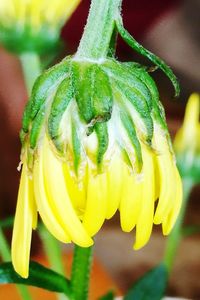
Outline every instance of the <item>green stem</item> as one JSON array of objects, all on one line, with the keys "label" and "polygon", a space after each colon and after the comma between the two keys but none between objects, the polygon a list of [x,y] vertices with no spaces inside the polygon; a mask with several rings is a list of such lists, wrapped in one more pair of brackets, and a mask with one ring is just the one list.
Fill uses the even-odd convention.
[{"label": "green stem", "polygon": [[40,60],[39,56],[35,53],[24,53],[20,55],[20,59],[23,71],[25,81],[28,93],[28,95],[30,95],[32,90],[33,85],[36,79],[41,73],[42,72]]},{"label": "green stem", "polygon": [[74,300],[84,300],[88,299],[89,282],[90,278],[90,273],[92,262],[92,247],[86,248],[82,248],[78,246],[75,246],[74,253],[73,263],[72,267],[71,284],[72,291]]},{"label": "green stem", "polygon": [[56,239],[48,232],[44,226],[41,226],[39,233],[40,233],[40,237],[42,238],[43,245],[49,262],[53,270],[59,273],[60,274],[65,275],[63,263],[62,265],[62,253],[60,245]]},{"label": "green stem", "polygon": [[[62,255],[61,246],[59,242],[49,233],[43,225],[40,228],[39,233],[42,240],[42,244],[43,244],[46,255],[49,263],[52,269],[60,274],[65,275],[64,267],[62,261]],[[58,294],[57,292],[57,299],[60,300],[69,299],[63,294]]]},{"label": "green stem", "polygon": [[91,5],[90,11],[85,29],[82,37],[80,42],[78,50],[75,56],[75,59],[81,59],[98,60],[105,59],[109,50],[110,41],[115,27],[115,21],[120,12],[122,0],[92,0]]},{"label": "green stem", "polygon": [[166,248],[164,259],[164,262],[169,272],[171,271],[177,252],[182,236],[182,227],[184,219],[188,201],[190,193],[194,184],[193,180],[189,179],[190,178],[187,178],[183,179],[183,201],[180,213],[175,225],[171,233],[168,238]]},{"label": "green stem", "polygon": [[9,261],[10,261],[11,257],[10,252],[10,248],[6,239],[3,231],[1,227],[0,228],[0,254],[2,258],[2,260],[6,262]]}]

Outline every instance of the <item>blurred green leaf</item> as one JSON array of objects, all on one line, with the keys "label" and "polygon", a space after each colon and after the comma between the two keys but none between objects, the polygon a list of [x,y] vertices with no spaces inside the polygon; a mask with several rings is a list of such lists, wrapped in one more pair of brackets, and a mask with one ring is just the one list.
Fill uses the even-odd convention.
[{"label": "blurred green leaf", "polygon": [[107,294],[99,298],[99,300],[111,300],[115,299],[115,296],[113,292],[111,291],[110,290]]},{"label": "blurred green leaf", "polygon": [[0,226],[2,229],[6,229],[12,227],[14,222],[14,216],[10,216],[5,219],[0,221]]},{"label": "blurred green leaf", "polygon": [[0,267],[0,284],[3,284],[14,283],[26,285],[33,286],[45,289],[51,291],[61,293],[63,293],[68,296],[71,294],[70,287],[70,283],[68,279],[61,275],[35,262],[31,261],[30,263],[29,270],[29,277],[26,279],[24,279],[17,274],[14,270],[11,262],[1,264]]},{"label": "blurred green leaf", "polygon": [[200,232],[200,225],[192,225],[188,226],[185,226],[182,230],[182,235],[185,236],[189,236],[195,234],[199,234]]},{"label": "blurred green leaf", "polygon": [[135,299],[140,300],[158,300],[162,299],[163,296],[165,291],[167,279],[167,275],[168,275],[166,267],[162,264],[159,265],[148,272],[136,282],[132,288],[128,291],[127,295],[125,295],[124,300],[131,300]]}]

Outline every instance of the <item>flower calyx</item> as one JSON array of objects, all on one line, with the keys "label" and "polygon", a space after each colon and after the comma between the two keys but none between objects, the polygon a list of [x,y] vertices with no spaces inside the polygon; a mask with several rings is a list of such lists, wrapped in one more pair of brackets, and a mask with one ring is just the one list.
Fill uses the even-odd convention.
[{"label": "flower calyx", "polygon": [[61,63],[50,69],[38,78],[33,88],[32,95],[24,112],[23,125],[21,132],[21,139],[23,146],[22,157],[24,151],[28,151],[29,168],[31,169],[43,136],[46,133],[55,152],[61,159],[69,162],[73,172],[78,175],[79,171],[88,159],[96,172],[101,172],[110,160],[117,148],[133,171],[139,173],[142,169],[142,160],[141,143],[145,144],[154,151],[155,149],[153,139],[155,130],[158,126],[167,140],[171,150],[169,135],[167,129],[163,107],[159,99],[159,94],[155,83],[144,66],[134,63],[122,63],[110,58],[102,62],[78,61],[72,57],[66,57]]}]

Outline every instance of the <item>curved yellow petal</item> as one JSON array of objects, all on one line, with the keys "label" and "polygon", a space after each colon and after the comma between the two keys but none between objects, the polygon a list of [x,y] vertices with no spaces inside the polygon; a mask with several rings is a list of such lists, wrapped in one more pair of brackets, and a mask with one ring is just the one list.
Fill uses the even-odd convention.
[{"label": "curved yellow petal", "polygon": [[197,140],[199,120],[200,102],[199,94],[193,93],[190,97],[186,106],[184,120],[182,128],[180,128],[175,137],[174,143],[174,147],[177,153],[181,152],[187,149],[187,148],[193,150],[195,148]]},{"label": "curved yellow petal", "polygon": [[94,235],[98,232],[102,225],[106,217],[107,207],[108,191],[106,173],[95,175],[91,173],[93,172],[89,170],[88,180],[87,201],[84,217],[83,215],[83,224],[87,231],[92,236]]},{"label": "curved yellow petal", "polygon": [[171,153],[170,154],[169,148],[167,142],[163,136],[159,135],[156,142],[158,149],[159,153],[156,156],[157,163],[159,174],[156,176],[159,176],[160,186],[160,192],[159,199],[157,207],[155,214],[154,221],[155,224],[159,224],[163,221],[173,205],[173,200],[175,193],[176,188],[175,183],[175,163]]},{"label": "curved yellow petal", "polygon": [[142,200],[143,180],[138,178],[136,178],[140,175],[131,174],[127,166],[124,166],[124,168],[122,176],[123,184],[121,197],[120,206],[120,218],[122,230],[126,232],[130,232],[135,226],[136,224],[141,210]]},{"label": "curved yellow petal", "polygon": [[69,235],[72,241],[78,245],[82,247],[88,247],[93,244],[93,240],[92,240],[75,212],[70,199],[69,196],[66,185],[63,167],[63,163],[57,158],[50,148],[50,146],[46,138],[44,145],[44,163],[43,167],[44,169],[44,175],[46,188],[48,193],[48,197],[51,198],[52,203],[54,203],[54,213],[58,218],[60,223],[65,230]]},{"label": "curved yellow petal", "polygon": [[33,176],[35,197],[39,213],[45,225],[49,231],[55,238],[64,243],[66,243],[70,242],[70,239],[68,235],[64,230],[59,221],[54,211],[54,207],[50,197],[48,197],[45,187],[43,169],[43,155],[42,150],[39,154],[39,158],[34,164]]},{"label": "curved yellow petal", "polygon": [[106,219],[109,219],[113,217],[119,207],[121,196],[122,186],[123,176],[122,172],[123,170],[122,165],[122,161],[121,157],[117,156],[110,163],[110,165],[107,172],[107,183],[108,187],[107,206]]},{"label": "curved yellow petal", "polygon": [[83,175],[82,181],[83,182],[79,183],[77,178],[73,177],[72,173],[71,175],[70,173],[69,166],[66,164],[64,164],[63,167],[63,172],[65,180],[65,181],[69,195],[74,207],[76,210],[78,214],[82,215],[84,211],[86,204],[86,173],[84,177]]},{"label": "curved yellow petal", "polygon": [[54,4],[53,2],[50,6],[49,1],[47,5],[46,4],[47,10],[48,18],[53,21],[52,23],[56,21],[58,22],[59,21],[67,20],[72,14],[75,10],[80,2],[80,0],[68,0],[62,1],[64,0],[57,1],[59,0],[54,0]]},{"label": "curved yellow petal", "polygon": [[15,19],[23,25],[28,22],[33,26],[36,31],[42,26],[48,26],[53,25],[54,27],[58,26],[60,27],[72,14],[77,7],[80,2],[80,0],[31,0],[27,1],[23,0],[10,0],[4,1],[0,1],[0,8],[2,8],[2,13],[0,10],[0,13],[8,18],[7,23],[13,22]]},{"label": "curved yellow petal", "polygon": [[175,179],[176,187],[176,192],[173,199],[173,206],[169,214],[168,214],[163,222],[162,226],[163,232],[164,235],[168,235],[172,229],[177,219],[181,206],[183,194],[182,187],[182,182],[178,171],[176,168],[176,175]]},{"label": "curved yellow petal", "polygon": [[13,232],[12,241],[12,246],[11,251],[12,261],[15,271],[23,277],[23,278],[27,278],[29,273],[29,268],[30,250],[33,224],[36,219],[37,212],[36,207],[34,202],[33,189],[33,183],[28,174],[26,164],[24,164],[22,170],[18,196],[16,212],[15,216]]},{"label": "curved yellow petal", "polygon": [[134,246],[133,246],[135,250],[139,249],[145,245],[148,241],[150,237],[152,230],[153,222],[154,208],[155,196],[155,192],[154,163],[152,150],[151,150],[145,145],[140,145],[142,146],[143,166],[143,174],[144,174],[142,194],[141,205],[141,210],[139,214],[136,226],[136,238]]}]

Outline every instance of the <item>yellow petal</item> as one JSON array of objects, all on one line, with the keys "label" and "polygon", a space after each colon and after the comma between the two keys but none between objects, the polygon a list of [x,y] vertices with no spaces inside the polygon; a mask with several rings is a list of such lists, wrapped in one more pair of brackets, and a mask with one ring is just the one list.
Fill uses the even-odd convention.
[{"label": "yellow petal", "polygon": [[91,236],[95,235],[99,230],[101,227],[106,217],[107,207],[108,191],[107,184],[107,180],[106,173],[95,175],[91,173],[93,172],[89,170],[88,181],[87,202],[84,216],[83,217],[83,224],[84,226]]},{"label": "yellow petal", "polygon": [[160,135],[156,139],[156,145],[158,149],[159,153],[156,156],[157,163],[159,174],[156,176],[159,176],[160,186],[160,192],[158,204],[155,214],[154,221],[155,224],[159,224],[163,221],[173,205],[173,200],[176,188],[175,183],[175,165],[174,160],[171,153],[170,154],[169,148],[167,142],[164,137]]},{"label": "yellow petal", "polygon": [[76,209],[77,213],[82,214],[85,208],[86,202],[86,175],[87,174],[83,175],[82,182],[78,182],[78,179],[74,177],[71,177],[74,175],[70,174],[69,166],[66,164],[64,164],[63,167],[65,181],[69,195],[75,209]]},{"label": "yellow petal", "polygon": [[111,162],[109,168],[107,172],[108,195],[107,198],[107,207],[106,218],[109,219],[114,215],[119,207],[120,200],[121,198],[122,184],[123,176],[122,172],[123,170],[122,166],[122,161],[121,157],[117,156]]},{"label": "yellow petal", "polygon": [[36,200],[39,213],[45,225],[51,234],[60,241],[64,243],[70,242],[70,239],[68,235],[64,230],[59,222],[59,221],[54,211],[54,206],[52,202],[50,197],[48,197],[45,187],[43,169],[43,155],[42,150],[39,154],[39,158],[38,161],[35,161],[33,174],[34,188],[35,198]]},{"label": "yellow petal", "polygon": [[93,241],[87,232],[84,228],[80,220],[76,214],[68,194],[67,187],[65,183],[65,179],[63,167],[63,163],[57,158],[50,148],[50,146],[46,138],[44,149],[44,175],[46,188],[48,193],[48,197],[51,198],[52,203],[54,203],[54,213],[59,219],[60,223],[68,234],[73,242],[82,247],[88,247],[92,245]]},{"label": "yellow petal", "polygon": [[130,232],[135,226],[137,222],[139,214],[140,214],[142,202],[142,196],[143,182],[137,177],[140,175],[131,174],[127,166],[124,166],[123,174],[122,175],[123,185],[121,198],[120,205],[120,218],[122,230],[126,232]]},{"label": "yellow petal", "polygon": [[148,241],[150,237],[152,231],[153,221],[154,210],[155,190],[154,165],[153,154],[151,150],[145,145],[140,145],[142,146],[143,166],[143,172],[144,176],[143,185],[141,205],[141,210],[137,221],[136,230],[136,240],[134,246],[135,250],[139,249],[145,245]]},{"label": "yellow petal", "polygon": [[12,250],[11,248],[12,261],[15,271],[19,274],[24,278],[28,278],[29,268],[30,249],[31,243],[32,231],[33,223],[35,222],[37,213],[36,207],[34,202],[33,191],[33,182],[29,177],[27,171],[27,167],[24,163],[22,170],[18,196],[16,212],[15,216],[13,232],[12,241]]},{"label": "yellow petal", "polygon": [[176,192],[173,199],[173,205],[172,209],[163,222],[162,226],[163,232],[164,235],[168,235],[172,229],[176,221],[181,207],[182,199],[182,182],[178,171],[176,168],[176,176],[174,180],[175,180],[176,186]]},{"label": "yellow petal", "polygon": [[183,151],[188,148],[190,149],[194,149],[196,145],[197,140],[199,119],[200,104],[200,100],[199,95],[195,93],[191,95],[189,99],[186,107],[184,120],[182,128],[178,131],[175,137],[174,143],[174,147],[177,153]]}]

